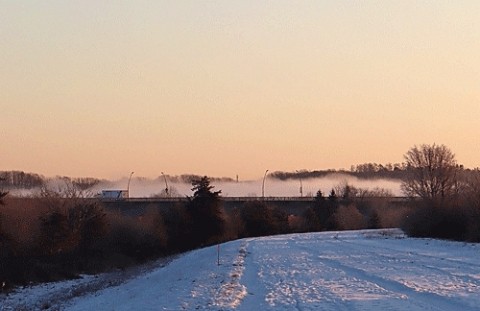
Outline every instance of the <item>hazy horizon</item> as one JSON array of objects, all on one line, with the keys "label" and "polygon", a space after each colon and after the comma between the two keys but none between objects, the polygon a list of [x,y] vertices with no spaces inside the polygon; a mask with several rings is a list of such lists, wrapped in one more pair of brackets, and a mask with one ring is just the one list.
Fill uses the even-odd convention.
[{"label": "hazy horizon", "polygon": [[133,175],[153,178],[165,174],[178,175],[188,172],[199,175],[260,180],[266,170],[292,172],[298,170],[349,169],[351,165],[366,163],[399,163],[412,145],[442,143],[454,152],[459,163],[471,168],[480,167],[479,129],[480,105],[480,2],[439,0],[342,2],[330,0],[274,1],[197,1],[193,0],[169,1],[37,1],[3,1],[0,5],[0,68],[0,129],[1,135],[0,170],[18,170],[45,175],[118,179]]},{"label": "hazy horizon", "polygon": [[[400,180],[377,178],[363,179],[340,172],[333,172],[322,177],[281,180],[266,175],[264,187],[266,197],[314,197],[319,189],[326,198],[332,189],[342,188],[346,184],[365,190],[375,190],[382,189],[387,191],[394,196],[402,196]],[[163,177],[154,178],[132,177],[129,183],[129,177],[112,180],[103,180],[86,190],[87,194],[94,195],[104,190],[127,190],[128,184],[131,198],[165,196],[164,190],[168,184],[170,194],[174,197],[183,197],[193,195],[191,183],[166,176],[167,185]],[[232,181],[210,180],[214,191],[221,191],[221,196],[228,197],[262,197],[263,178],[261,179]],[[47,180],[46,187],[54,191],[64,189],[67,185],[63,179],[54,177]],[[14,196],[27,196],[39,194],[42,189],[34,188],[32,189],[11,189],[10,193]],[[300,193],[300,186],[303,191]]]}]

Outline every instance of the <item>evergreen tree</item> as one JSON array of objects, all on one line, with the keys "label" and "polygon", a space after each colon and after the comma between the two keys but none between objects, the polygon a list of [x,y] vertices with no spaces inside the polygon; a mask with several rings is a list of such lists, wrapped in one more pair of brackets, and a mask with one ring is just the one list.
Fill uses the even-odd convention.
[{"label": "evergreen tree", "polygon": [[328,196],[328,200],[326,200],[317,192],[317,196],[314,203],[314,210],[320,224],[320,230],[334,230],[336,226],[334,216],[336,210],[338,206],[338,198],[334,188],[333,188]]},{"label": "evergreen tree", "polygon": [[220,196],[221,191],[212,191],[214,187],[210,185],[210,180],[206,175],[200,179],[192,181],[192,191],[194,191],[193,198],[190,198],[188,204],[188,210],[191,216],[192,222],[192,240],[193,246],[199,246],[213,243],[219,241],[225,229],[225,219]]},{"label": "evergreen tree", "polygon": [[328,200],[331,202],[336,202],[338,198],[334,189],[332,187],[332,189],[329,195]]},{"label": "evergreen tree", "polygon": [[315,197],[315,202],[319,204],[321,204],[325,202],[325,199],[321,190],[318,190]]}]

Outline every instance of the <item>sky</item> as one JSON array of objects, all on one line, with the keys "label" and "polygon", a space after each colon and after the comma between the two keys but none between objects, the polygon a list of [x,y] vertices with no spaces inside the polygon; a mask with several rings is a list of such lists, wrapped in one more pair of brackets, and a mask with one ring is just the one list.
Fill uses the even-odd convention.
[{"label": "sky", "polygon": [[286,171],[326,169],[349,169],[351,165],[372,162],[384,164],[402,162],[407,149],[420,144],[444,144],[454,152],[459,163],[471,168],[480,167],[480,1],[333,1],[183,0],[173,1],[148,0],[128,1],[25,1],[0,1],[0,170],[21,170],[51,176],[122,178],[134,171],[136,176],[156,177],[163,173],[173,175],[188,173],[245,180],[262,178],[265,171]]}]

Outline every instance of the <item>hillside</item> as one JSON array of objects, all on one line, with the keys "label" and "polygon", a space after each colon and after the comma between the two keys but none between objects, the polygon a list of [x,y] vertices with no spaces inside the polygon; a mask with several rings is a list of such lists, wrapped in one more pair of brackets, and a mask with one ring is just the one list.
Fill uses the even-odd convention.
[{"label": "hillside", "polygon": [[[315,233],[290,235],[238,240],[220,246],[220,265],[217,265],[217,246],[190,252],[175,259],[165,267],[155,268],[117,286],[112,286],[85,296],[57,303],[54,307],[69,310],[328,310],[477,310],[480,303],[480,266],[478,259],[480,245],[424,239],[407,238],[397,230],[372,230],[362,231]],[[45,301],[49,291],[68,293],[76,281],[65,283],[51,284],[23,290],[3,299],[1,310],[12,310],[23,302],[23,307],[39,308],[40,299]]]}]

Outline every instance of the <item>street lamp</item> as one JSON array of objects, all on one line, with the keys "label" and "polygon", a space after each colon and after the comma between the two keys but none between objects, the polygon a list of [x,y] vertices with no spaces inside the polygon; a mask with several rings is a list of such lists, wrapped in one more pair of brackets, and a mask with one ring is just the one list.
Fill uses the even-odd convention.
[{"label": "street lamp", "polygon": [[266,176],[269,170],[267,169],[265,172],[262,184],[262,199],[264,199],[265,182]]},{"label": "street lamp", "polygon": [[302,198],[303,196],[303,188],[301,175],[299,175],[300,171],[297,170],[296,172],[298,175],[300,183],[300,189],[299,187],[300,195]]},{"label": "street lamp", "polygon": [[127,195],[129,199],[130,197],[130,193],[129,188],[130,190],[130,184],[133,173],[134,174],[133,170],[130,174],[128,181],[127,188]]},{"label": "street lamp", "polygon": [[164,178],[166,188],[165,189],[166,196],[169,197],[169,190],[167,180],[165,175],[164,172],[161,172],[161,173]]}]

